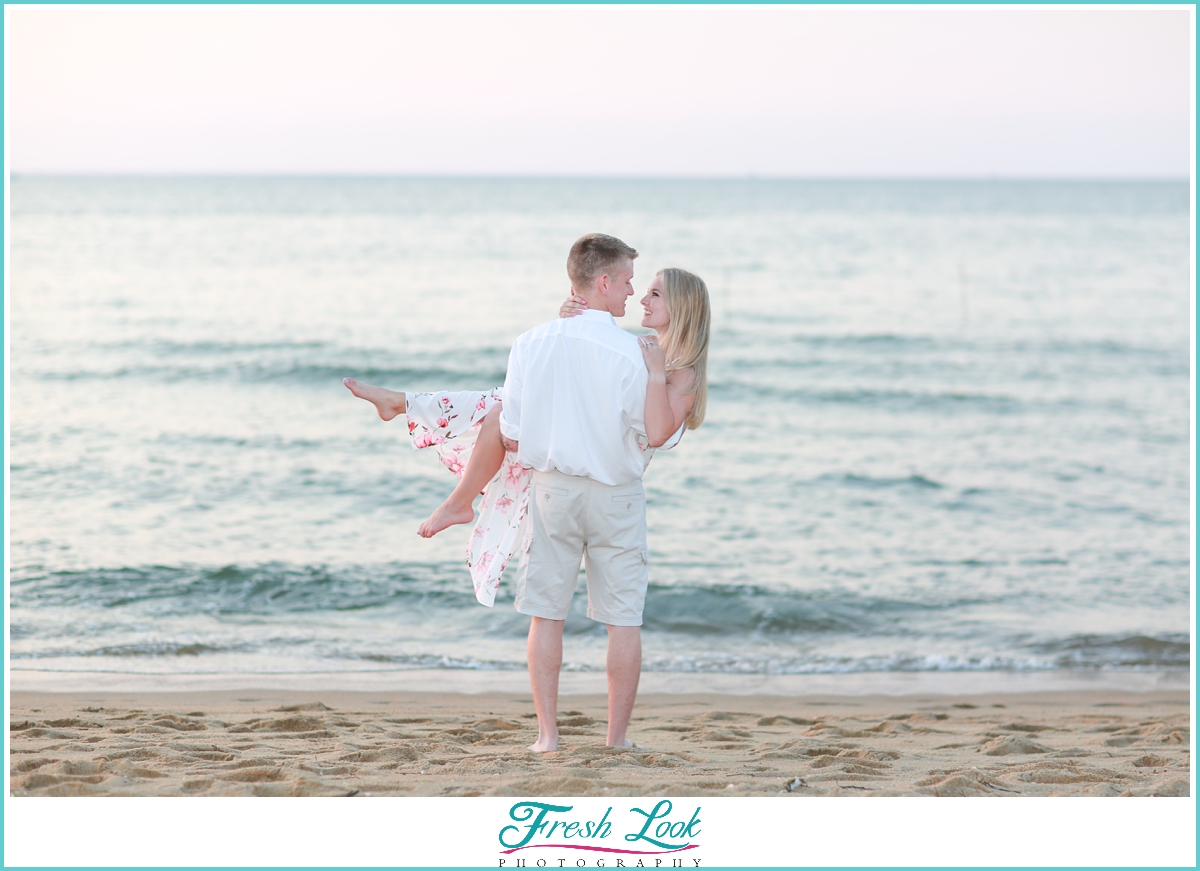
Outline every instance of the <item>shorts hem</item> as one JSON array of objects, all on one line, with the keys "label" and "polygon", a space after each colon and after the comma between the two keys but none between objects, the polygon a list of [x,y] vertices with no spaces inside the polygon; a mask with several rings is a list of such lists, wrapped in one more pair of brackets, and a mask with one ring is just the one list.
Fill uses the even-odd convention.
[{"label": "shorts hem", "polygon": [[643,619],[641,615],[636,618],[636,622],[628,622],[629,618],[623,620],[611,618],[589,609],[587,615],[589,619],[608,625],[624,627],[640,627],[643,623]]},{"label": "shorts hem", "polygon": [[568,611],[550,613],[548,609],[542,609],[520,604],[515,604],[515,610],[519,613],[526,616],[537,617],[544,619],[560,620],[565,621],[568,615]]}]

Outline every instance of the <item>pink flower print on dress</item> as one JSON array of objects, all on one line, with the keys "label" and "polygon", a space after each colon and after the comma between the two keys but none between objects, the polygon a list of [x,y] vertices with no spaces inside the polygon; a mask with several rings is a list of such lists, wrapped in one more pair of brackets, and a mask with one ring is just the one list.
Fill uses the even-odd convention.
[{"label": "pink flower print on dress", "polygon": [[481,573],[486,573],[496,555],[495,551],[485,551],[478,563],[478,568]]},{"label": "pink flower print on dress", "polygon": [[518,463],[511,463],[506,466],[505,486],[514,490],[521,490],[524,482],[531,471]]},{"label": "pink flower print on dress", "polygon": [[[468,560],[478,602],[488,606],[493,606],[501,575],[521,541],[532,473],[510,455],[505,458],[503,469],[484,489],[479,516],[467,544]],[[457,475],[463,474],[476,444],[479,428],[492,404],[501,399],[501,391],[497,389],[484,393],[467,393],[435,392],[410,394],[406,408],[411,442],[415,448],[433,448],[443,466]]]}]

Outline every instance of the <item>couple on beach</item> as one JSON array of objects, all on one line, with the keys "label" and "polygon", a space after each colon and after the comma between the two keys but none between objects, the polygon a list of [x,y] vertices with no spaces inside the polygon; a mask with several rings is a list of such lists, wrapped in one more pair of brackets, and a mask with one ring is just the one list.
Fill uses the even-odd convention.
[{"label": "couple on beach", "polygon": [[446,467],[462,479],[452,493],[417,530],[424,537],[474,519],[473,498],[483,490],[479,516],[467,550],[477,598],[490,607],[509,557],[518,555],[515,610],[532,617],[526,653],[539,729],[533,752],[554,751],[558,740],[556,715],[563,629],[582,560],[586,567],[589,618],[608,625],[608,746],[630,746],[626,733],[640,679],[642,615],[648,583],[645,501],[641,478],[655,448],[677,445],[685,429],[696,429],[704,419],[710,310],[707,288],[699,277],[679,269],[659,270],[642,300],[642,325],[655,331],[639,338],[616,326],[633,291],[635,250],[615,237],[591,233],[574,242],[566,263],[572,294],[560,309],[560,317],[521,334],[512,345],[504,387],[489,391],[407,394],[344,379],[352,393],[373,403],[384,421],[405,413],[415,448],[433,447]]}]

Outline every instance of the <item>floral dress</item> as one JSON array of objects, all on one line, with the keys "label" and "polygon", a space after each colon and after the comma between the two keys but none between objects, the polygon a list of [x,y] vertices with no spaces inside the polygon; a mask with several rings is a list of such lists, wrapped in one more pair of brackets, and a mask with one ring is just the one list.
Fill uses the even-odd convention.
[{"label": "floral dress", "polygon": [[[526,518],[532,471],[518,462],[516,454],[507,451],[499,470],[483,491],[479,516],[467,546],[467,559],[477,600],[485,606],[493,607],[502,574],[526,532]],[[463,475],[485,416],[502,397],[502,387],[484,392],[470,391],[406,394],[408,427],[414,449],[433,448],[443,465],[460,479]],[[683,426],[662,448],[671,448],[677,444],[683,433]],[[654,451],[643,438],[638,438],[648,462]]]}]

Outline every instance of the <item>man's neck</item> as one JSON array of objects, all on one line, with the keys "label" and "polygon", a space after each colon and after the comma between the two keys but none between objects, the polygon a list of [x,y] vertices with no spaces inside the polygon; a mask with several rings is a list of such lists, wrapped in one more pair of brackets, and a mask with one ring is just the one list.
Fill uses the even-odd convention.
[{"label": "man's neck", "polygon": [[587,302],[588,310],[604,312],[612,314],[608,306],[607,300],[599,294],[582,292],[573,288],[571,293],[582,298]]},{"label": "man's neck", "polygon": [[577,316],[590,316],[591,318],[613,323],[615,324],[615,317],[612,313],[602,309],[589,309],[579,312]]}]

